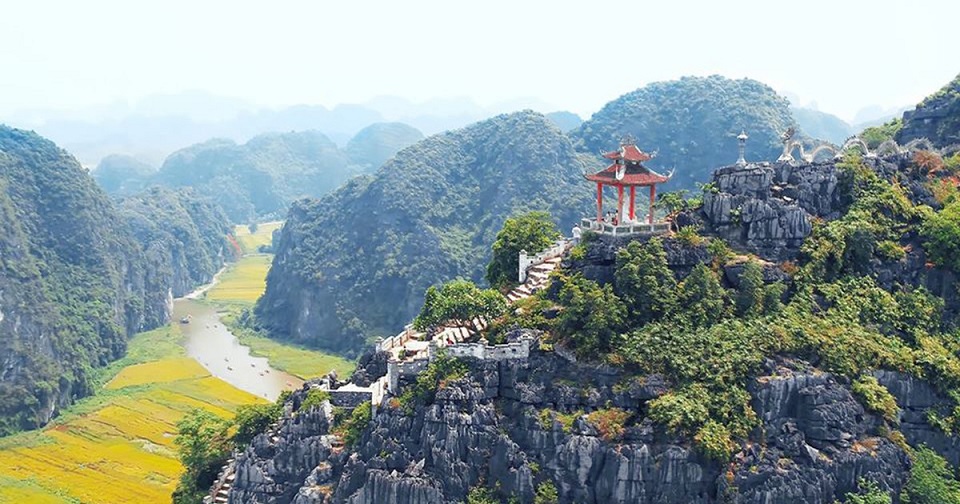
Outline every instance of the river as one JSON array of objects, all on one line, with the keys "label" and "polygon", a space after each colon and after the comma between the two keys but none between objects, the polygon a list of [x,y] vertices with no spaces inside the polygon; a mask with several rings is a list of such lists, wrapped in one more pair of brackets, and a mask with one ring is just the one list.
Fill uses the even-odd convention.
[{"label": "river", "polygon": [[[178,323],[184,336],[184,346],[188,355],[205,367],[211,374],[240,389],[270,400],[275,400],[282,391],[298,389],[302,386],[303,380],[284,372],[272,368],[266,358],[251,356],[249,347],[240,344],[238,340],[222,323],[215,307],[189,298],[179,298],[174,301],[174,323]],[[183,318],[189,316],[189,323],[179,323]]]}]

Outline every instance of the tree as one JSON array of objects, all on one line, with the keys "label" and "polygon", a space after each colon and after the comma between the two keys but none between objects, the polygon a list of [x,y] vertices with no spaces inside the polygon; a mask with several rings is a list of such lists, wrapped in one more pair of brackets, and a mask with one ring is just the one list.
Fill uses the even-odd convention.
[{"label": "tree", "polygon": [[536,493],[534,499],[534,504],[557,504],[559,500],[558,492],[554,484],[550,481],[544,481],[537,486]]},{"label": "tree", "polygon": [[727,312],[727,293],[721,285],[717,274],[705,265],[701,263],[694,267],[690,275],[680,283],[678,291],[679,305],[683,307],[683,315],[694,327],[703,327],[711,325],[725,317]]},{"label": "tree", "polygon": [[486,270],[486,279],[491,286],[499,288],[512,285],[517,282],[519,265],[518,258],[520,250],[525,250],[531,255],[536,254],[552,245],[561,235],[547,212],[539,211],[534,211],[506,219],[492,246],[492,256]]},{"label": "tree", "polygon": [[892,497],[886,492],[880,489],[876,483],[868,480],[861,480],[859,483],[859,493],[847,493],[843,504],[892,504]]},{"label": "tree", "polygon": [[414,327],[422,331],[430,327],[436,327],[451,323],[457,326],[470,328],[474,332],[479,332],[480,329],[475,321],[479,318],[490,320],[504,314],[507,308],[506,299],[498,292],[492,289],[480,289],[470,281],[458,279],[447,283],[439,288],[432,286],[426,291],[424,303],[420,313],[414,320]]},{"label": "tree", "polygon": [[760,314],[763,310],[764,284],[762,270],[759,264],[754,260],[750,260],[744,264],[743,270],[740,275],[739,284],[736,297],[736,309],[738,314],[742,316],[751,316]]},{"label": "tree", "polygon": [[178,457],[185,469],[173,498],[175,504],[193,504],[201,500],[208,484],[214,480],[220,467],[227,459],[232,447],[228,431],[232,423],[206,410],[196,409],[189,413],[177,423],[178,434],[174,441],[177,448]]},{"label": "tree", "polygon": [[282,412],[282,401],[274,403],[253,404],[249,405],[242,405],[238,407],[234,419],[234,423],[236,426],[236,431],[233,435],[232,439],[236,446],[241,448],[245,446],[258,434],[265,431],[267,427],[279,418]]},{"label": "tree", "polygon": [[960,201],[954,201],[938,212],[929,214],[921,228],[921,232],[925,240],[925,249],[934,263],[951,269],[955,271],[960,271]]},{"label": "tree", "polygon": [[615,279],[616,293],[624,302],[628,309],[631,321],[639,325],[659,319],[671,312],[676,307],[676,290],[677,284],[672,272],[667,265],[666,254],[661,240],[656,237],[643,244],[635,240],[617,253]]},{"label": "tree", "polygon": [[901,494],[901,502],[907,504],[960,504],[960,483],[953,476],[953,471],[945,459],[929,448],[922,446],[913,452],[913,466],[910,472],[910,477]]},{"label": "tree", "polygon": [[559,317],[559,333],[573,341],[579,354],[596,356],[596,352],[607,352],[611,349],[613,340],[625,327],[626,311],[622,302],[614,293],[610,285],[601,287],[596,283],[577,274],[566,279],[559,293],[560,304],[564,307]]}]

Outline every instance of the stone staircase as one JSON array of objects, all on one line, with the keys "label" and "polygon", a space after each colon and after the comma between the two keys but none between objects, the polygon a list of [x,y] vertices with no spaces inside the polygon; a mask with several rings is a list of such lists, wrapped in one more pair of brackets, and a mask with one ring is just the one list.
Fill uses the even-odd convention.
[{"label": "stone staircase", "polygon": [[[228,459],[222,467],[214,484],[211,489],[210,493],[203,500],[203,504],[227,504],[229,501],[229,493],[236,476],[236,458],[239,453],[235,452],[232,457]],[[276,442],[279,438],[278,433],[279,425],[279,421],[271,424],[268,428],[267,432],[272,442]]]},{"label": "stone staircase", "polygon": [[543,262],[530,267],[527,273],[527,277],[525,282],[509,292],[506,296],[510,303],[529,297],[538,291],[546,287],[549,282],[549,275],[558,268],[562,258],[558,256],[548,259]]}]

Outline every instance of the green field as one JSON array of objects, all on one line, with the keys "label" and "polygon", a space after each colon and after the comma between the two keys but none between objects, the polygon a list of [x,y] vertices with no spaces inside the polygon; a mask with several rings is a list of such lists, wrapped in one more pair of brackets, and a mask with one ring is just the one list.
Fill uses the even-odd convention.
[{"label": "green field", "polygon": [[279,228],[283,225],[283,221],[272,221],[258,224],[256,232],[251,234],[247,225],[237,225],[234,230],[234,234],[241,249],[244,254],[254,254],[259,252],[258,248],[262,245],[270,245],[273,231]]},{"label": "green field", "polygon": [[248,306],[253,304],[265,290],[266,275],[270,267],[273,255],[264,254],[244,256],[234,263],[229,265],[226,270],[220,275],[219,282],[206,293],[205,299],[219,305],[235,305]]},{"label": "green field", "polygon": [[97,395],[82,400],[69,408],[43,430],[24,433],[0,439],[0,503],[153,503],[168,502],[182,469],[176,457],[173,442],[177,421],[193,408],[203,408],[225,417],[231,417],[237,406],[263,401],[211,376],[195,361],[186,357],[180,343],[181,336],[177,326],[172,325],[135,336],[130,342],[128,355],[100,372],[98,378],[106,385]]},{"label": "green field", "polygon": [[[235,263],[231,264],[220,277],[219,282],[206,293],[205,299],[224,311],[223,321],[245,346],[249,346],[254,355],[268,358],[272,366],[304,379],[325,375],[333,368],[340,377],[349,376],[356,364],[341,357],[285,343],[276,342],[257,333],[239,326],[236,319],[242,309],[251,307],[265,290],[266,278],[273,256],[266,254],[247,254]],[[261,223],[255,234],[250,234],[247,226],[237,226],[235,231],[238,241],[245,250],[256,250],[257,245],[269,243],[271,232],[281,226],[282,222]]]}]

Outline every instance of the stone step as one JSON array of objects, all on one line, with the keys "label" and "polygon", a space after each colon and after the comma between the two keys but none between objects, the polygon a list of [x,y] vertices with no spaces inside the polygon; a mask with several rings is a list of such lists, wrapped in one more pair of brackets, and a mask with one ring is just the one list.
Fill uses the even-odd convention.
[{"label": "stone step", "polygon": [[531,293],[527,285],[526,284],[518,286],[515,290],[514,288],[515,292],[525,294],[529,294]]},{"label": "stone step", "polygon": [[508,301],[513,302],[519,300],[517,299],[521,299],[520,295],[515,292],[516,291],[512,291],[508,293],[506,297],[507,297]]}]

